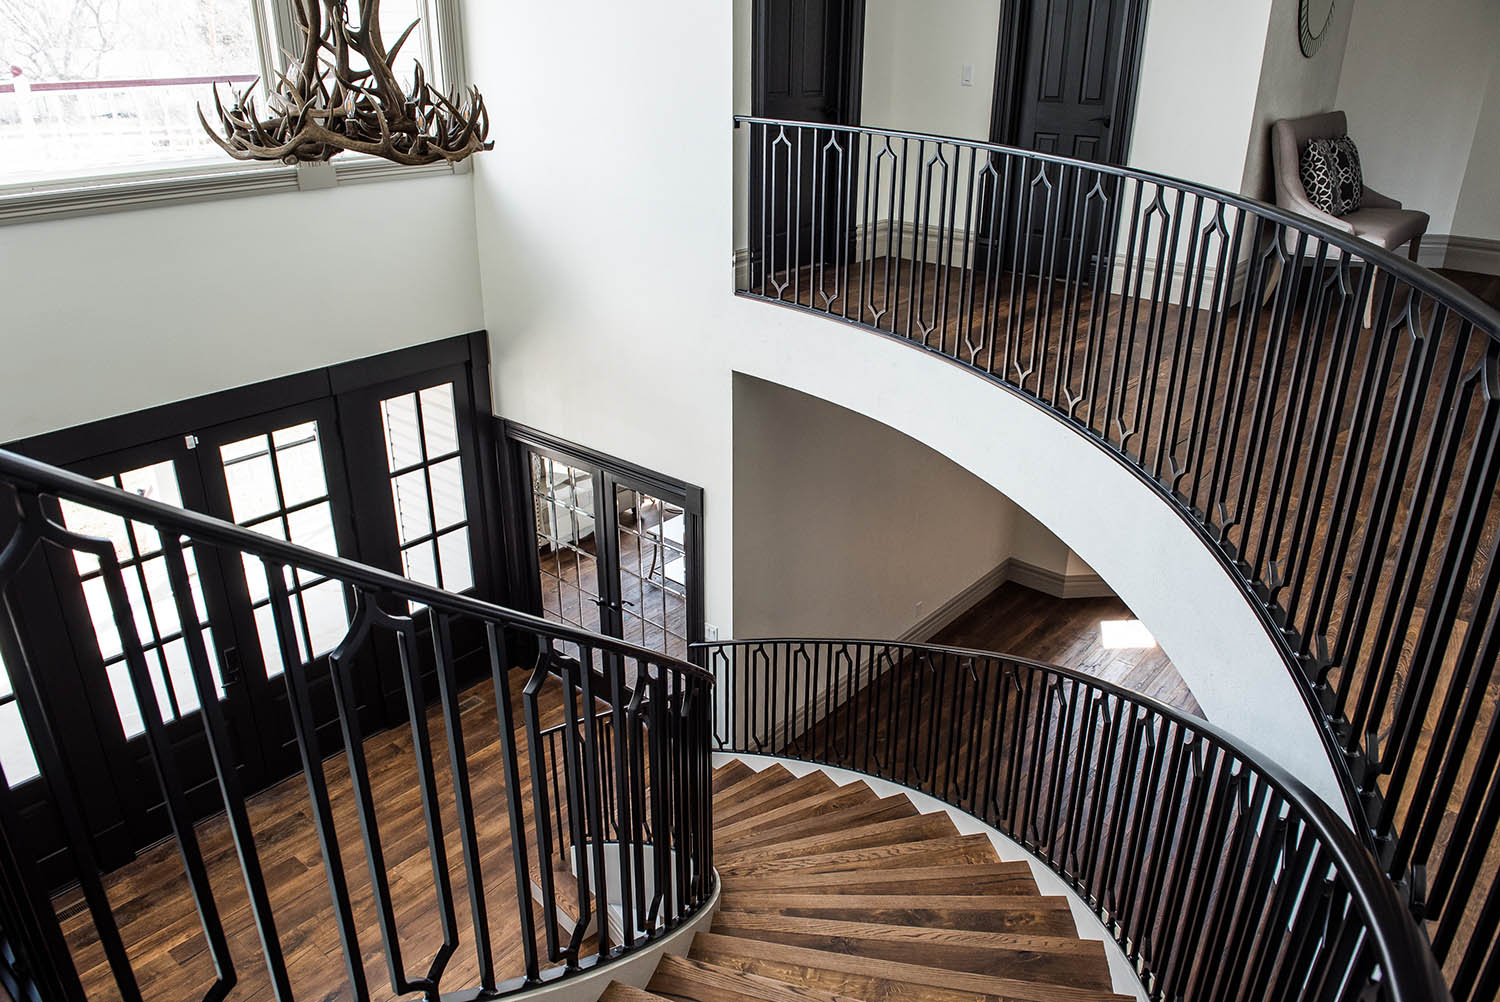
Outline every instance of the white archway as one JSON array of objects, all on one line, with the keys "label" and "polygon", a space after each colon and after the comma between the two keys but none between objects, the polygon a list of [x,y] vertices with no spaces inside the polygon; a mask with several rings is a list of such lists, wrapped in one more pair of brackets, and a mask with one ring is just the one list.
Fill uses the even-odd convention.
[{"label": "white archway", "polygon": [[1030,402],[950,361],[889,338],[814,316],[740,299],[735,307],[760,316],[738,315],[732,369],[827,400],[881,422],[943,454],[1025,508],[1089,563],[1152,630],[1212,722],[1297,776],[1347,820],[1347,810],[1316,724],[1258,615],[1221,564],[1171,506],[1104,451]]}]

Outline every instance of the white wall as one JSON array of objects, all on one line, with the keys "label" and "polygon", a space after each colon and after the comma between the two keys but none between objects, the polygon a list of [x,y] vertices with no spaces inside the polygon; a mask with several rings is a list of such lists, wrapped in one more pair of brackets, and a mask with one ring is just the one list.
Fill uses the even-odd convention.
[{"label": "white wall", "polygon": [[1335,106],[1351,20],[1357,4],[1350,0],[1322,0],[1331,4],[1332,16],[1320,48],[1310,59],[1301,52],[1299,32],[1299,0],[1272,0],[1262,59],[1259,82],[1248,141],[1241,192],[1274,203],[1270,154],[1270,129],[1273,122],[1332,110]]},{"label": "white wall", "polygon": [[933,450],[873,420],[814,397],[750,377],[734,377],[734,623],[740,636],[838,636],[896,639],[961,596],[975,584],[1013,557],[1060,576],[1068,573],[1070,552],[1060,539],[985,482]]},{"label": "white wall", "polygon": [[1359,146],[1364,176],[1374,189],[1431,214],[1430,233],[1470,233],[1465,221],[1454,219],[1470,162],[1478,121],[1500,44],[1500,7],[1491,0],[1360,0],[1355,6],[1338,92],[1337,105],[1348,112],[1350,133]]},{"label": "white wall", "polygon": [[1472,145],[1456,209],[1453,230],[1457,234],[1489,240],[1500,240],[1500,60],[1490,70],[1488,86],[1479,115]]},{"label": "white wall", "polygon": [[[908,0],[866,0],[861,125],[985,141],[989,139],[995,80],[996,51],[1002,5],[1001,0],[940,0],[934,3],[913,3]],[[972,66],[972,86],[961,85],[963,64]]]},{"label": "white wall", "polygon": [[460,175],[358,184],[319,191],[298,191],[0,227],[0,332],[6,363],[0,370],[0,442],[243,384],[482,328],[470,176]]},{"label": "white wall", "polygon": [[1149,0],[1136,114],[1128,165],[1162,173],[1237,192],[1244,178],[1246,151],[1252,123],[1269,20],[1271,0]]}]

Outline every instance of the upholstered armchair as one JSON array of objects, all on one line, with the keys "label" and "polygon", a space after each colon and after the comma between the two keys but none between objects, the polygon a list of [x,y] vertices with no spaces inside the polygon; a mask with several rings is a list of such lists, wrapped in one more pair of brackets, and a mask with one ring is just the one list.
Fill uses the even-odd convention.
[{"label": "upholstered armchair", "polygon": [[1272,154],[1277,206],[1316,219],[1331,227],[1391,250],[1407,245],[1409,257],[1415,261],[1430,219],[1426,212],[1403,208],[1401,203],[1364,185],[1361,209],[1339,217],[1321,211],[1309,200],[1300,177],[1300,150],[1310,139],[1339,137],[1348,134],[1345,112],[1335,111],[1308,117],[1276,121],[1272,127]]}]

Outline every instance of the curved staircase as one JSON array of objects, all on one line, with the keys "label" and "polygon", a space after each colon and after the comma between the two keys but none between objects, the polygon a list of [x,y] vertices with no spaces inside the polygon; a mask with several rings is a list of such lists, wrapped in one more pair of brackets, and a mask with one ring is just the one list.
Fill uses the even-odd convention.
[{"label": "curved staircase", "polygon": [[1065,897],[1042,896],[1026,862],[1002,862],[986,835],[961,835],[947,814],[921,814],[904,795],[881,798],[863,781],[841,786],[818,770],[799,778],[779,764],[757,771],[737,760],[714,771],[716,865],[722,884],[721,904],[710,932],[697,934],[687,957],[665,955],[644,990],[614,981],[602,996],[604,1002],[832,1002],[836,999],[889,1002],[1092,1002],[1128,997],[1113,994],[1103,942],[1079,938]]}]

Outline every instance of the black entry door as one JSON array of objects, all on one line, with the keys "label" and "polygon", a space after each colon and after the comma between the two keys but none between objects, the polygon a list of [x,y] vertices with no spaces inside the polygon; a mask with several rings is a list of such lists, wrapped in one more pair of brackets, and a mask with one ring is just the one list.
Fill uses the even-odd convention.
[{"label": "black entry door", "polygon": [[[1122,99],[1134,85],[1136,27],[1142,0],[1028,0],[1015,6],[1001,38],[1002,51],[1009,46],[1010,69],[997,79],[995,142],[1093,163],[1118,164],[1123,158],[1123,142],[1130,102]],[[1012,168],[1004,234],[1003,256],[1013,269],[1062,277],[1072,259],[1074,272],[1086,280],[1093,274],[1089,266],[1098,252],[1100,228],[1113,225],[1113,179],[1090,172],[1034,160],[1024,170]],[[1110,198],[1087,201],[1097,182]]]},{"label": "black entry door", "polygon": [[[817,129],[771,128],[753,132],[751,158],[752,219],[763,220],[760,231],[751,235],[753,263],[775,275],[835,258],[848,243],[857,145],[853,133]],[[863,0],[757,0],[754,6],[752,106],[754,115],[786,121],[848,125],[858,124],[863,30]]]},{"label": "black entry door", "polygon": [[[358,556],[334,404],[324,399],[205,429],[194,436],[205,493],[205,511],[262,534],[331,555]],[[224,655],[257,705],[258,740],[267,780],[289,775],[300,767],[284,675],[286,667],[274,623],[266,569],[259,559],[241,554],[226,571],[225,582],[239,645]],[[344,637],[352,615],[352,596],[342,583],[302,569],[284,572],[300,659],[307,665],[313,716],[323,750],[333,750],[341,744],[327,656]],[[383,725],[376,654],[360,655],[367,663],[354,674],[362,726],[368,731]]]}]

